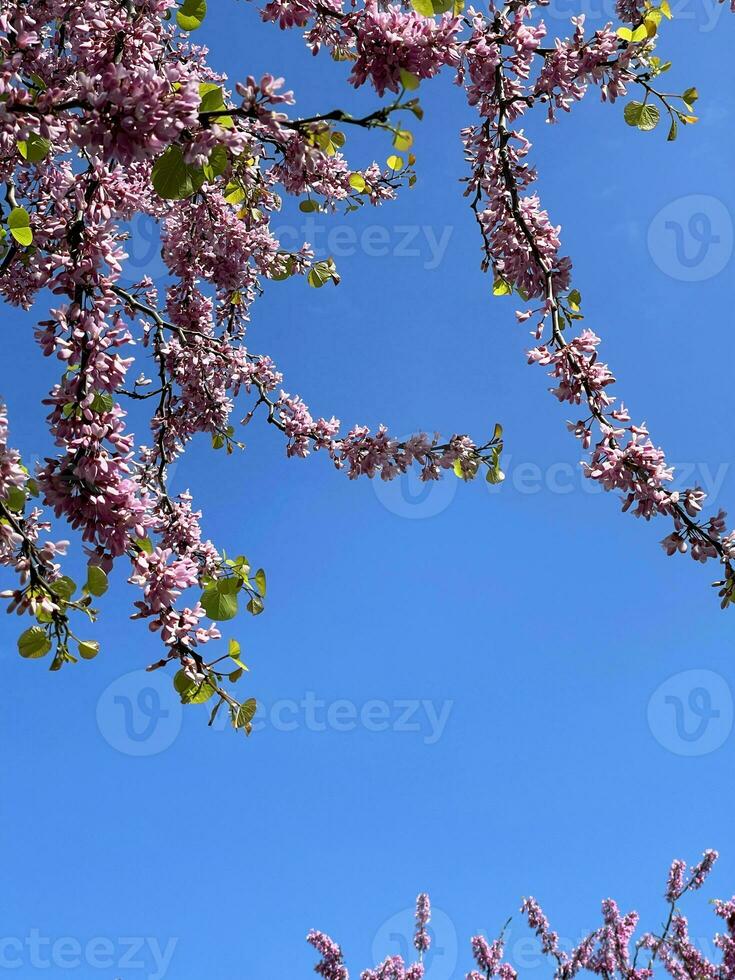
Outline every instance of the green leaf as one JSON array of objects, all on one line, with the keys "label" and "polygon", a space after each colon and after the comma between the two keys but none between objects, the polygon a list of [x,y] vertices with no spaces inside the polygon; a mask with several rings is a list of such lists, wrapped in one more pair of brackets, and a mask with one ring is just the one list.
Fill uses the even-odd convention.
[{"label": "green leaf", "polygon": [[293,273],[295,266],[294,260],[292,256],[288,256],[282,266],[280,271],[274,271],[270,273],[270,278],[274,281],[283,281],[289,278]]},{"label": "green leaf", "polygon": [[18,141],[18,149],[22,157],[30,163],[37,163],[44,159],[50,150],[51,144],[49,140],[34,133],[30,133],[27,140]]},{"label": "green leaf", "polygon": [[241,647],[237,640],[231,639],[228,645],[228,655],[239,668],[240,672],[248,670],[247,666],[240,660]]},{"label": "green leaf", "polygon": [[245,192],[239,182],[235,181],[230,181],[225,188],[224,195],[226,201],[232,205],[236,205],[242,202],[245,198]]},{"label": "green leaf", "polygon": [[454,8],[454,0],[411,0],[411,4],[416,11],[424,16],[431,17],[438,14],[442,14]]},{"label": "green leaf", "polygon": [[256,616],[263,612],[265,607],[261,597],[257,596],[252,596],[247,605],[247,610],[254,616]]},{"label": "green leaf", "polygon": [[112,393],[99,391],[95,393],[90,406],[93,411],[100,414],[108,413],[112,410],[114,402]]},{"label": "green leaf", "polygon": [[186,674],[183,670],[179,670],[174,677],[174,685],[175,689],[180,695],[182,703],[187,704],[196,704],[205,703],[216,693],[215,686],[209,678],[199,681],[193,679]]},{"label": "green leaf", "polygon": [[207,13],[207,5],[206,0],[184,0],[176,14],[177,25],[184,31],[192,31],[198,29],[201,25]]},{"label": "green leaf", "polygon": [[51,583],[51,590],[63,600],[67,602],[71,600],[77,588],[76,584],[69,576],[63,576]]},{"label": "green leaf", "polygon": [[501,482],[505,479],[505,473],[497,466],[488,468],[486,476],[486,481],[491,484],[495,485]]},{"label": "green leaf", "polygon": [[334,156],[337,152],[344,144],[346,140],[344,133],[337,131],[326,130],[318,133],[313,137],[320,148],[329,156]]},{"label": "green leaf", "polygon": [[251,729],[251,723],[257,709],[257,702],[253,697],[244,702],[236,709],[232,708],[232,719],[233,727],[238,728],[243,728],[249,733]]},{"label": "green leaf", "polygon": [[654,105],[632,101],[625,106],[624,113],[624,117],[628,125],[637,127],[640,131],[650,131],[654,129],[658,123],[660,118],[660,113],[658,108]]},{"label": "green leaf", "polygon": [[51,643],[44,628],[37,626],[33,626],[22,634],[17,641],[18,649],[21,656],[27,659],[36,659],[45,656],[51,648]]},{"label": "green leaf", "polygon": [[81,658],[86,660],[90,660],[98,655],[100,647],[98,641],[78,641],[78,651]]},{"label": "green leaf", "polygon": [[393,144],[394,148],[400,151],[408,151],[413,144],[413,136],[411,132],[406,130],[399,130],[394,137]]},{"label": "green leaf", "polygon": [[682,96],[682,98],[689,108],[692,108],[694,104],[697,100],[699,96],[697,89],[693,87],[686,89]]},{"label": "green leaf", "polygon": [[646,39],[650,35],[645,23],[638,26],[635,30],[625,27],[618,28],[617,35],[623,40],[630,43],[636,43]]},{"label": "green leaf", "polygon": [[404,165],[404,161],[403,158],[397,155],[392,155],[387,158],[387,164],[390,169],[394,171],[398,171],[402,169]]},{"label": "green leaf", "polygon": [[84,588],[89,594],[99,597],[105,594],[108,589],[109,584],[107,575],[103,569],[97,565],[92,564],[88,566],[87,581]]},{"label": "green leaf", "polygon": [[22,487],[10,486],[4,499],[8,508],[12,511],[18,513],[23,511],[27,498],[26,492]]},{"label": "green leaf", "polygon": [[200,83],[199,88],[200,101],[199,110],[200,113],[216,112],[225,108],[224,95],[222,88],[217,83]]},{"label": "green leaf", "polygon": [[44,91],[48,88],[45,82],[37,73],[30,72],[29,76],[34,86],[40,91]]},{"label": "green leaf", "polygon": [[233,618],[237,615],[238,607],[237,594],[239,585],[236,579],[232,578],[218,579],[205,588],[200,600],[205,612],[210,619],[217,621],[225,621]]},{"label": "green leaf", "polygon": [[500,423],[496,423],[494,427],[493,435],[492,437],[492,441],[496,441],[502,438],[503,432],[503,427]]},{"label": "green leaf", "polygon": [[512,293],[512,285],[500,276],[493,284],[493,295],[498,296],[508,295]]},{"label": "green leaf", "polygon": [[320,261],[315,263],[310,270],[307,279],[308,284],[314,288],[320,288],[327,282],[331,281],[337,286],[340,281],[340,277],[337,273],[334,261],[331,258],[325,261]]},{"label": "green leaf", "polygon": [[229,160],[226,148],[221,145],[217,145],[212,150],[206,164],[201,168],[203,174],[207,181],[212,181],[223,173],[227,168]]},{"label": "green leaf", "polygon": [[139,538],[135,540],[137,544],[142,551],[147,554],[151,554],[154,549],[153,542],[148,538]]},{"label": "green leaf", "polygon": [[367,185],[363,176],[359,173],[352,173],[349,177],[349,183],[352,188],[359,192],[365,191]]},{"label": "green leaf", "polygon": [[[228,108],[227,107],[224,100],[224,94],[222,88],[215,83],[201,83],[199,87],[200,102],[199,111],[201,114],[208,113],[219,113]],[[224,114],[215,116],[212,121],[218,125],[230,128],[235,124],[231,115]]]},{"label": "green leaf", "polygon": [[672,116],[671,119],[671,125],[667,137],[667,141],[672,141],[676,140],[678,133],[678,125],[676,117]]},{"label": "green leaf", "polygon": [[14,208],[10,213],[8,219],[8,227],[13,238],[22,246],[28,246],[32,244],[33,238],[33,234],[30,225],[30,216],[25,208]]},{"label": "green leaf", "polygon": [[260,593],[263,598],[266,594],[266,574],[263,568],[259,568],[254,576],[256,585]]},{"label": "green leaf", "polygon": [[177,146],[173,145],[168,147],[156,161],[152,168],[151,177],[154,188],[160,197],[167,200],[179,200],[187,198],[196,192],[202,184],[204,177],[203,171],[191,167],[185,163],[182,150]]},{"label": "green leaf", "polygon": [[224,699],[220,698],[215,705],[211,712],[209,721],[208,726],[212,726],[221,707],[224,702]]},{"label": "green leaf", "polygon": [[581,300],[581,295],[578,289],[574,289],[569,292],[568,297],[569,306],[574,312],[578,312],[580,308]]},{"label": "green leaf", "polygon": [[319,203],[311,199],[307,199],[300,202],[299,207],[300,211],[307,213],[316,212],[320,211],[320,207]]},{"label": "green leaf", "polygon": [[456,459],[453,466],[453,471],[456,476],[466,482],[472,481],[475,477],[477,472],[477,464],[471,461],[465,461],[463,466],[461,459]]},{"label": "green leaf", "polygon": [[412,73],[402,68],[399,71],[399,73],[401,82],[405,89],[411,91],[418,89],[420,82],[419,77]]}]

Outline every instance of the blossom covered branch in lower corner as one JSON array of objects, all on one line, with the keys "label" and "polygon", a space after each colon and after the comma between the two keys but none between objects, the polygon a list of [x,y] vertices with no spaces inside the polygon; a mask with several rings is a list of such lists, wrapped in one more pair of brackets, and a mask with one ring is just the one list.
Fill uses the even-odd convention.
[{"label": "blossom covered branch in lower corner", "polygon": [[[578,974],[587,973],[609,980],[651,980],[657,961],[672,980],[735,980],[735,899],[713,901],[714,913],[724,924],[724,931],[715,934],[712,945],[720,954],[719,962],[713,962],[691,939],[687,919],[679,909],[679,903],[687,893],[702,889],[718,857],[716,850],[707,850],[697,864],[688,869],[685,861],[675,860],[671,865],[664,894],[668,909],[667,917],[659,932],[646,932],[635,938],[640,918],[636,912],[621,913],[615,901],[609,898],[602,902],[602,922],[569,950],[563,949],[557,932],[553,931],[539,903],[533,898],[523,899],[521,913],[540,943],[540,951],[549,958],[555,980],[570,980]],[[418,955],[413,963],[406,963],[401,955],[388,956],[379,966],[360,972],[360,980],[421,980],[426,974],[425,955],[432,945],[429,933],[430,905],[427,894],[419,894],[416,906],[416,926],[413,943]],[[518,972],[505,957],[506,933],[510,919],[495,939],[489,940],[481,935],[473,936],[469,944],[474,966],[466,975],[466,980],[515,980]],[[322,957],[313,970],[325,980],[350,980],[342,949],[326,934],[312,930],[306,939]]]}]

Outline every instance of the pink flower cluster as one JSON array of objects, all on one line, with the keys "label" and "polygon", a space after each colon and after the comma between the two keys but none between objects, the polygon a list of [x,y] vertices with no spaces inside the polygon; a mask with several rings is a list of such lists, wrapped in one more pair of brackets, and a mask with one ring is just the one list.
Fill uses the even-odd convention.
[{"label": "pink flower cluster", "polygon": [[[726,933],[715,935],[714,946],[722,953],[721,962],[714,963],[690,940],[687,920],[675,905],[686,893],[702,887],[718,857],[716,851],[706,851],[701,861],[687,872],[685,862],[675,861],[670,872],[666,892],[670,915],[667,923],[659,933],[645,933],[635,940],[639,917],[636,912],[622,913],[614,900],[608,898],[602,902],[602,924],[587,935],[569,951],[562,949],[557,934],[551,930],[548,920],[537,901],[532,898],[523,899],[521,908],[530,928],[540,940],[541,951],[555,963],[554,977],[558,980],[569,980],[584,972],[609,980],[653,980],[656,960],[673,980],[735,980],[735,899],[714,902],[715,913],[726,923]],[[477,934],[470,942],[475,967],[466,974],[467,980],[515,980],[517,974],[512,965],[504,959],[504,931],[492,942]],[[326,934],[311,932],[307,940],[323,955],[315,969],[320,975],[338,980],[349,980],[341,949]],[[419,980],[425,975],[422,961],[406,966],[401,956],[390,956],[379,967],[361,972],[361,980]],[[422,894],[417,901],[417,923],[420,919],[422,907],[428,909],[428,897]]]},{"label": "pink flower cluster", "polygon": [[379,475],[385,482],[406,471],[415,464],[420,465],[420,478],[425,481],[439,479],[443,470],[452,469],[458,461],[469,475],[476,464],[477,446],[467,436],[453,435],[447,444],[440,444],[437,433],[433,438],[424,433],[419,433],[402,442],[390,436],[385,426],[380,425],[375,435],[366,426],[355,426],[343,438],[338,438],[340,423],[336,418],[315,420],[300,397],[283,393],[274,406],[280,420],[280,426],[289,440],[287,450],[288,455],[306,457],[312,449],[326,449],[338,469],[346,467],[350,480],[366,474],[370,479]]},{"label": "pink flower cluster", "polygon": [[[542,952],[553,961],[557,980],[569,980],[584,972],[609,980],[653,980],[656,959],[672,980],[735,980],[735,899],[714,902],[715,913],[726,923],[727,933],[715,935],[714,946],[722,952],[721,963],[713,963],[690,940],[687,920],[676,906],[686,893],[701,888],[711,872],[718,854],[710,849],[688,873],[684,861],[674,861],[669,874],[665,895],[670,911],[668,922],[659,933],[645,933],[635,940],[639,917],[636,912],[622,913],[614,900],[606,899],[601,903],[602,924],[587,935],[570,950],[564,950],[538,902],[533,898],[523,899],[521,910],[530,928],[539,940]],[[515,980],[517,974],[512,965],[504,959],[504,929],[494,941],[488,941],[482,934],[472,937],[470,944],[475,967],[466,974],[467,980]],[[331,938],[322,933],[313,932],[306,938],[323,957],[314,969],[321,976],[335,980],[350,980],[341,949]],[[407,966],[400,955],[389,956],[379,967],[361,972],[360,980],[419,980],[425,975],[422,961]],[[420,938],[427,922],[430,908],[427,895],[421,894],[417,900],[415,946],[422,951],[426,948]]]},{"label": "pink flower cluster", "polygon": [[402,87],[401,71],[407,72],[421,79],[433,77],[444,65],[459,66],[460,52],[456,39],[461,27],[461,19],[446,13],[437,21],[412,11],[407,12],[392,3],[381,7],[375,0],[367,0],[364,8],[352,16],[346,26],[354,32],[356,57],[349,80],[357,87],[370,80],[378,95],[383,95],[386,89],[397,93]]},{"label": "pink flower cluster", "polygon": [[55,559],[65,554],[69,544],[67,540],[38,542],[40,534],[50,530],[50,524],[41,520],[42,510],[34,506],[29,512],[13,498],[14,492],[24,498],[29,494],[29,477],[18,452],[8,445],[8,419],[6,405],[0,401],[0,565],[11,568],[17,576],[21,587],[4,591],[1,596],[12,601],[8,611],[52,614],[58,607],[48,588],[35,591],[25,588],[28,584],[49,586],[60,577],[61,569]]},{"label": "pink flower cluster", "polygon": [[583,98],[590,83],[598,85],[602,98],[612,102],[626,93],[626,82],[629,76],[629,66],[635,49],[629,47],[623,52],[619,52],[619,36],[608,26],[595,32],[591,38],[585,37],[584,26],[585,19],[583,15],[571,19],[575,29],[572,38],[566,40],[556,39],[553,52],[545,57],[543,66],[534,86],[534,95],[548,101],[548,119],[553,122],[556,108],[569,112],[571,105]]}]

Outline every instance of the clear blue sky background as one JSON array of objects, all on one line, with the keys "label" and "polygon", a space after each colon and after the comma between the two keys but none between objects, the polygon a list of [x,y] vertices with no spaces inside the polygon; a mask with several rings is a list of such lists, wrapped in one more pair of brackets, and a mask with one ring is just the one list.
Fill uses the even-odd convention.
[{"label": "clear blue sky background", "polygon": [[[50,675],[44,662],[21,662],[15,650],[16,620],[0,620],[5,660],[2,817],[3,887],[0,896],[0,970],[19,976],[260,980],[309,976],[315,958],[302,939],[311,926],[327,930],[341,942],[355,971],[406,943],[407,910],[419,890],[428,889],[440,913],[428,980],[452,980],[469,968],[467,939],[474,930],[493,932],[514,912],[510,946],[522,972],[546,976],[516,912],[522,894],[539,896],[560,933],[572,939],[598,922],[599,900],[609,894],[656,926],[663,916],[662,889],[669,860],[718,846],[724,855],[704,895],[690,902],[697,937],[715,931],[705,898],[731,895],[735,887],[732,698],[735,682],[732,613],[720,613],[709,583],[718,571],[665,557],[657,542],[668,530],[620,514],[616,498],[590,493],[577,472],[579,449],[540,369],[525,366],[526,332],[479,271],[479,243],[457,179],[465,173],[457,130],[473,119],[449,76],[421,87],[426,120],[415,125],[418,187],[382,210],[322,220],[319,245],[334,227],[353,227],[360,247],[337,259],[344,283],[315,292],[299,281],[273,285],[253,309],[252,347],[270,353],[315,412],[407,433],[421,427],[485,437],[497,419],[506,426],[508,481],[498,493],[451,479],[426,493],[409,480],[388,490],[338,475],[324,457],[288,461],[280,437],[258,420],[248,429],[245,456],[214,455],[202,441],[173,475],[176,489],[192,488],[214,540],[268,568],[267,614],[233,625],[251,669],[245,688],[265,704],[260,730],[248,740],[206,728],[206,708],[179,709],[165,677],[133,674],[160,655],[156,639],[127,616],[134,592],[118,569],[97,632],[104,651],[97,660]],[[701,123],[669,145],[663,131],[644,135],[624,125],[621,106],[600,106],[595,92],[557,127],[533,124],[543,197],[572,257],[590,326],[600,331],[624,400],[675,461],[695,465],[699,482],[720,479],[715,504],[735,503],[732,421],[732,21],[723,6],[685,0],[661,45],[674,61],[670,89],[699,86]],[[253,5],[220,0],[200,34],[232,79],[269,71],[285,75],[302,112],[373,106],[377,100],[345,86],[346,66],[310,57],[298,35],[260,24]],[[29,458],[49,451],[39,404],[55,373],[32,343],[34,315],[5,310],[3,394],[10,403],[13,440]],[[387,137],[349,135],[356,162],[391,152]],[[161,268],[139,225],[133,277]],[[578,7],[557,4],[549,13],[555,33]],[[449,242],[439,262],[432,260],[431,236]],[[151,949],[174,951],[164,971]],[[282,224],[305,219],[289,209]],[[418,228],[409,244],[403,226]]]}]

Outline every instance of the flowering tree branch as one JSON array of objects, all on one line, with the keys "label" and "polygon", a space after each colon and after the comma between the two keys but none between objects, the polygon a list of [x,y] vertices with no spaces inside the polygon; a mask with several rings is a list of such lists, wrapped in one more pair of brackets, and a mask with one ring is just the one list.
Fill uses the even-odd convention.
[{"label": "flowering tree branch", "polygon": [[[246,669],[234,640],[223,655],[205,659],[202,649],[244,605],[255,616],[264,609],[266,574],[206,539],[190,493],[171,494],[167,470],[196,437],[206,434],[215,449],[240,449],[233,412],[247,423],[261,407],[269,424],[285,436],[287,455],[302,457],[320,449],[350,475],[392,479],[415,464],[426,481],[450,471],[466,481],[483,472],[491,483],[501,480],[502,428],[478,440],[419,433],[405,441],[358,425],[343,433],[336,417],[314,417],[302,399],[283,390],[281,376],[269,356],[250,351],[246,336],[252,305],[264,290],[287,278],[302,277],[312,289],[340,283],[334,260],[316,261],[308,242],[293,252],[282,248],[270,225],[285,196],[295,197],[304,212],[382,205],[416,181],[413,138],[402,119],[424,116],[416,90],[446,67],[454,71],[479,122],[461,130],[469,168],[465,189],[482,237],[482,267],[492,272],[494,294],[516,294],[530,306],[517,314],[521,322],[536,316],[530,361],[548,367],[557,399],[583,409],[568,425],[590,454],[583,471],[606,489],[623,491],[623,507],[646,519],[662,514],[674,523],[663,547],[721,563],[720,595],[724,606],[735,599],[735,535],[726,533],[725,514],[699,519],[705,494],[698,486],[679,493],[667,488],[674,473],[647,433],[610,394],[614,376],[598,358],[599,339],[590,329],[571,335],[582,315],[580,291],[571,285],[571,263],[533,188],[536,176],[518,120],[541,105],[552,122],[596,87],[612,103],[633,87],[643,94],[624,108],[625,122],[642,130],[654,129],[664,108],[670,119],[669,140],[692,122],[696,90],[664,92],[656,80],[669,67],[654,54],[660,25],[672,14],[665,0],[617,0],[620,25],[585,34],[583,17],[572,18],[572,35],[542,46],[547,31],[535,3],[512,0],[485,13],[448,0],[412,0],[412,6],[372,1],[345,8],[341,0],[269,0],[261,15],[284,29],[299,27],[314,54],[323,49],[351,64],[350,83],[395,96],[363,117],[339,108],[305,118],[289,115],[295,97],[272,74],[228,84],[191,37],[205,17],[206,5],[195,0],[9,1],[0,12],[0,174],[5,204],[0,206],[0,296],[28,310],[46,288],[56,304],[35,332],[42,353],[58,360],[61,376],[45,401],[54,451],[31,477],[7,441],[7,414],[0,415],[0,561],[19,575],[19,586],[6,591],[10,609],[36,618],[18,642],[24,657],[53,655],[52,666],[97,653],[97,642],[76,637],[72,616],[95,617],[91,602],[107,589],[109,572],[124,558],[140,594],[133,613],[163,640],[164,654],[151,668],[178,663],[175,684],[185,702],[226,704],[234,726],[249,731],[255,700],[238,701],[223,685],[238,682]],[[167,280],[160,289],[147,279],[123,288],[125,223],[140,212],[159,222]],[[58,562],[68,543],[38,542],[48,528],[34,497],[81,535],[90,562],[84,586],[71,581]],[[352,127],[388,133],[394,145],[386,165],[350,166],[343,150]],[[139,443],[127,427],[126,401],[151,408],[149,443]]]},{"label": "flowering tree branch", "polygon": [[[721,962],[713,963],[690,940],[687,920],[678,909],[678,903],[686,894],[703,886],[718,856],[716,851],[705,851],[700,862],[687,871],[686,862],[675,860],[670,869],[665,895],[669,910],[667,920],[660,934],[648,932],[633,940],[640,918],[635,911],[623,915],[611,898],[602,902],[602,925],[590,932],[570,950],[565,950],[538,902],[533,897],[522,900],[521,911],[540,943],[541,950],[552,962],[554,980],[568,980],[582,973],[596,975],[606,980],[650,980],[654,975],[654,965],[657,958],[667,974],[676,980],[732,980],[735,976],[735,899],[714,902],[715,914],[725,922],[726,932],[715,935],[713,945],[721,952]],[[425,974],[424,955],[430,948],[430,903],[426,893],[417,898],[414,946],[418,954],[415,962],[408,965],[400,955],[390,956],[377,967],[360,972],[360,980],[420,980]],[[516,970],[504,957],[508,920],[496,939],[489,941],[482,935],[473,936],[470,943],[474,966],[466,975],[466,980],[516,980]],[[326,934],[312,930],[306,939],[321,956],[314,971],[327,980],[349,980],[349,973],[340,947]],[[647,957],[646,966],[638,966],[639,958]]]}]

